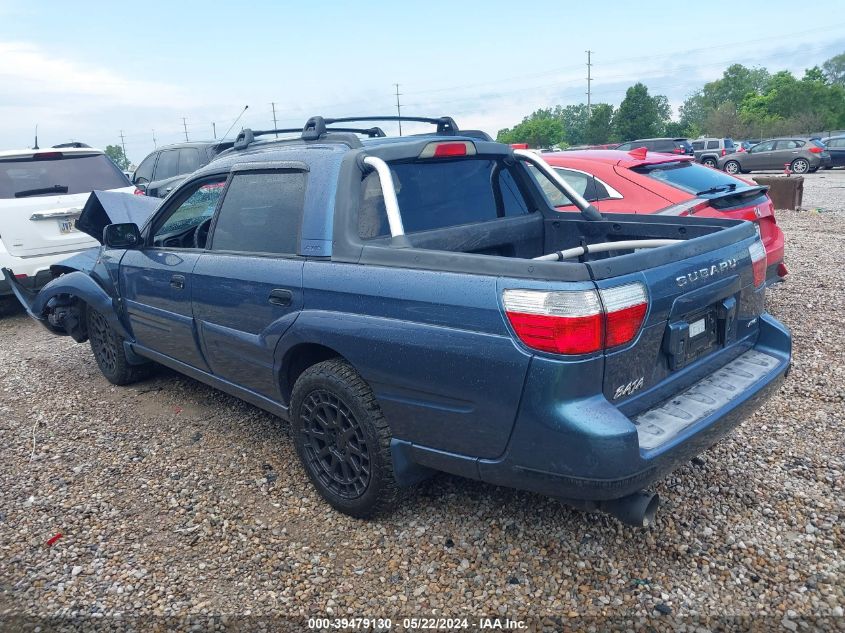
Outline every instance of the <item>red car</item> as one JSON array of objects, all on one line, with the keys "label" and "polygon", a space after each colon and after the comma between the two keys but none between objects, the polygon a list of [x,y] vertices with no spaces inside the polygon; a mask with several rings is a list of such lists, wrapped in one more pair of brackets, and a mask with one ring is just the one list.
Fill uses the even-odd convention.
[{"label": "red car", "polygon": [[[627,152],[611,150],[593,150],[547,153],[541,155],[572,186],[602,212],[654,213],[742,219],[757,222],[767,253],[767,283],[782,281],[788,272],[784,264],[784,234],[776,222],[772,201],[766,193],[766,188],[694,162],[694,158],[646,152],[644,147]],[[555,206],[564,211],[577,210],[555,189],[548,189],[547,194]]]}]

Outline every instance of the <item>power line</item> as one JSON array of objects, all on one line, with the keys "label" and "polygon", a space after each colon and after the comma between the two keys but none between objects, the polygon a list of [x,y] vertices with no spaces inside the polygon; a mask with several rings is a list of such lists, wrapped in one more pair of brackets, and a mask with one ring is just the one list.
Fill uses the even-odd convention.
[{"label": "power line", "polygon": [[587,107],[588,119],[591,115],[591,80],[592,82],[591,73],[591,50],[587,50],[587,92],[586,91],[587,99]]},{"label": "power line", "polygon": [[120,130],[121,146],[122,144],[123,154],[124,160],[127,160],[127,156],[126,152],[124,135],[123,130]]},{"label": "power line", "polygon": [[[401,109],[400,102],[399,98],[401,94],[399,91],[399,83],[394,84],[396,90],[395,94],[396,98],[396,103],[397,113],[400,118],[401,116]],[[398,122],[399,126],[399,136],[402,137],[402,125],[401,118]]]}]

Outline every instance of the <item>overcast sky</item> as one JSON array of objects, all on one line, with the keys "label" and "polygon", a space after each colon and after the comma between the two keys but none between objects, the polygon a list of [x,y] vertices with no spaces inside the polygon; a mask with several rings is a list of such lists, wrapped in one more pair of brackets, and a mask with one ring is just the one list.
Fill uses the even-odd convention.
[{"label": "overcast sky", "polygon": [[271,102],[275,102],[279,126],[300,127],[310,115],[395,114],[394,83],[399,82],[404,114],[453,116],[461,127],[483,129],[493,135],[537,108],[586,101],[586,49],[592,49],[593,100],[618,104],[628,86],[642,80],[652,93],[665,94],[676,108],[690,92],[717,77],[731,62],[799,73],[845,50],[845,5],[839,0],[814,0],[803,5],[785,1],[562,2],[460,1],[277,2],[223,3],[204,1],[65,2],[0,0],[0,150],[31,146],[36,123],[41,146],[74,139],[100,147],[118,142],[123,129],[128,157],[137,164],[153,147],[153,129],[158,145],[184,140],[183,116],[190,140],[212,139],[214,122],[218,137],[223,135],[246,104],[250,107],[234,129],[272,127]]}]

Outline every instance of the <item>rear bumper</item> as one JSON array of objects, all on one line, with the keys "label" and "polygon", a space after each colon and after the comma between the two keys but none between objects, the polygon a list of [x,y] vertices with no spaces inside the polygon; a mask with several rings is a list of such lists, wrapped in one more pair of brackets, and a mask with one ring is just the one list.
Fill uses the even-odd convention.
[{"label": "rear bumper", "polygon": [[729,401],[678,430],[664,442],[651,448],[642,448],[637,424],[632,418],[642,419],[643,415],[628,417],[601,395],[570,402],[549,401],[549,385],[532,388],[530,371],[522,406],[505,456],[497,460],[477,460],[479,478],[488,482],[573,500],[601,500],[619,498],[644,488],[717,442],[754,411],[779,388],[788,370],[791,359],[791,338],[787,329],[768,314],[760,317],[760,336],[752,349],[775,359],[772,367]]}]

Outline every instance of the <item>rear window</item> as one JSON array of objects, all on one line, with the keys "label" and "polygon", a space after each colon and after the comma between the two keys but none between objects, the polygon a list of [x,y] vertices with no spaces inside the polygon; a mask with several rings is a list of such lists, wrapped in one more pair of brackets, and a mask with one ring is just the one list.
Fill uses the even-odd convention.
[{"label": "rear window", "polygon": [[86,155],[64,154],[56,151],[56,157],[44,159],[24,158],[0,160],[0,199],[86,193],[96,190],[105,190],[131,186],[123,172],[104,154]]},{"label": "rear window", "polygon": [[[500,160],[478,158],[442,161],[395,163],[390,164],[405,232],[410,233],[486,221],[498,218],[524,215],[529,212],[529,207],[510,167]],[[362,184],[359,218],[359,235],[364,239],[390,235],[380,183],[375,172],[366,175]]]},{"label": "rear window", "polygon": [[685,191],[695,194],[706,191],[715,187],[723,187],[727,185],[734,185],[738,188],[744,187],[745,183],[723,172],[708,168],[698,164],[684,161],[640,166],[632,170],[659,181],[667,183]]}]

